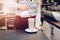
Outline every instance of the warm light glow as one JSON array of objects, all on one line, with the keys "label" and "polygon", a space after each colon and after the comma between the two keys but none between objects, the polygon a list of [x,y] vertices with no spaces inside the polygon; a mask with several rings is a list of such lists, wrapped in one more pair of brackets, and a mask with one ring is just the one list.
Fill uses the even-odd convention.
[{"label": "warm light glow", "polygon": [[8,13],[15,13],[17,9],[17,5],[16,1],[12,0],[5,0],[3,7],[3,10],[5,14]]},{"label": "warm light glow", "polygon": [[41,3],[42,0],[33,0],[37,3]]},{"label": "warm light glow", "polygon": [[5,0],[0,0],[0,3],[3,3],[4,1]]}]

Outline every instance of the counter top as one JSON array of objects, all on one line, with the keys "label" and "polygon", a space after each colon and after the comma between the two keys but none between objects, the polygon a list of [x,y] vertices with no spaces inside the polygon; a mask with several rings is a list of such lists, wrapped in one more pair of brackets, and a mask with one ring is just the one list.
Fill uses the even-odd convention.
[{"label": "counter top", "polygon": [[4,31],[0,31],[0,40],[48,40],[48,39],[44,34],[42,31],[38,31],[38,32],[34,34],[30,34],[23,32],[25,31],[15,30],[8,30]]},{"label": "counter top", "polygon": [[[45,13],[50,13],[55,12],[57,11],[52,11],[44,10],[40,10]],[[58,13],[60,14],[60,10]]]},{"label": "counter top", "polygon": [[50,16],[44,15],[48,17],[46,17],[41,18],[51,24],[60,29],[60,22],[56,21],[49,17]]},{"label": "counter top", "polygon": [[[42,15],[42,19],[46,21],[51,24],[60,29],[60,22],[58,22],[55,18],[54,20],[53,15],[51,18],[51,14],[48,14],[53,12],[54,11],[42,10],[41,9]],[[60,15],[60,12],[58,12],[59,13]],[[46,13],[46,14],[45,15],[45,13]]]}]

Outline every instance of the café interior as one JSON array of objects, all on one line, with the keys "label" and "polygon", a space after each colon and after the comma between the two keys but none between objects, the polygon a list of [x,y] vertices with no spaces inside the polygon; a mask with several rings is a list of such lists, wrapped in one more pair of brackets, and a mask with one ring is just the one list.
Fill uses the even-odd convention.
[{"label": "caf\u00e9 interior", "polygon": [[[30,29],[36,28],[34,26],[36,25],[34,25],[35,22],[34,21],[35,20],[34,18],[30,18],[30,19],[28,19],[28,28],[30,28],[30,29],[24,31],[21,31],[21,30],[15,30],[15,27],[14,27],[14,21],[16,16],[16,12],[17,10],[16,9],[13,9],[15,7],[13,6],[14,4],[9,6],[9,7],[12,6],[9,10],[11,10],[11,11],[6,10],[4,11],[4,5],[6,3],[6,1],[8,1],[8,0],[0,0],[0,40],[60,40],[60,0],[30,0],[31,1],[39,2],[40,5],[39,5],[39,7],[37,7],[38,9],[37,10],[39,10],[41,17],[40,17],[41,24],[39,25],[41,30],[38,31],[38,30],[33,30],[32,32]],[[11,0],[9,0],[10,2]],[[13,9],[12,11],[11,9]],[[9,5],[9,4],[6,4]],[[24,0],[23,0],[24,1]],[[9,2],[8,3],[9,3]],[[11,3],[10,3],[11,4]],[[28,3],[27,3],[28,4]],[[15,6],[16,6],[16,5]],[[13,8],[12,8],[13,7]],[[6,9],[6,8],[5,8]],[[40,9],[40,10],[39,10]],[[6,11],[6,12],[5,11]],[[18,19],[17,19],[18,20]],[[24,24],[23,24],[24,25]],[[32,26],[33,26],[33,27]]]}]

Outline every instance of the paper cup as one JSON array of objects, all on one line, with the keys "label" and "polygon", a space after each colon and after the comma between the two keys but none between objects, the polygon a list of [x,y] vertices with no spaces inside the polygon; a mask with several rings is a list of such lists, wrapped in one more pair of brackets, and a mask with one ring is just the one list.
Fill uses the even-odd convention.
[{"label": "paper cup", "polygon": [[34,18],[29,18],[28,21],[28,25],[30,30],[34,30]]}]

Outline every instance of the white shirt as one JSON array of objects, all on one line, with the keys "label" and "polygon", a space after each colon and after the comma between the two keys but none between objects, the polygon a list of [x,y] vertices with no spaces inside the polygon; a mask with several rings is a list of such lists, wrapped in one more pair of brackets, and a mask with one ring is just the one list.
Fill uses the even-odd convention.
[{"label": "white shirt", "polygon": [[[24,0],[20,0],[19,2],[20,4],[24,4],[28,6],[29,10],[28,10],[30,15],[32,16],[36,16],[34,15],[37,9],[35,8],[37,8],[37,4],[29,0],[29,1]],[[18,12],[17,14],[19,14]]]}]

